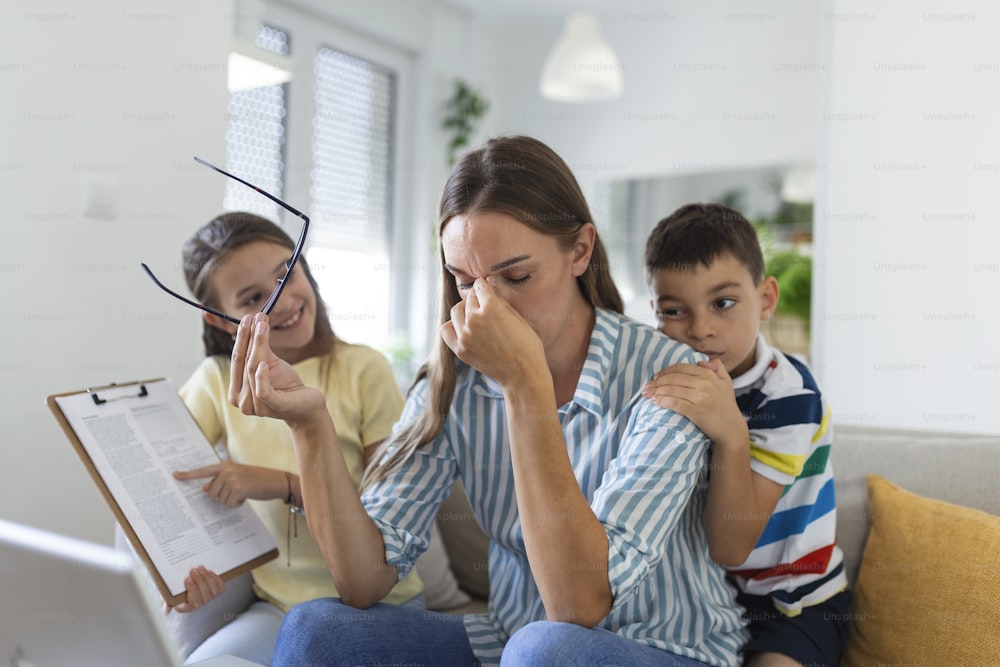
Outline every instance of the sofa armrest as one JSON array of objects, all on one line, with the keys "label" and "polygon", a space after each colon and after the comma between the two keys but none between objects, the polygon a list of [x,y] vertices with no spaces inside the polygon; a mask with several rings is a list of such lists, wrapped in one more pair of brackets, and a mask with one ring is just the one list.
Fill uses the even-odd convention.
[{"label": "sofa armrest", "polygon": [[[448,556],[451,569],[454,573],[460,587],[476,601],[484,603],[489,596],[489,539],[483,531],[474,515],[461,482],[456,482],[451,492],[442,504],[437,515],[437,522]],[[486,605],[473,605],[478,610]]]},{"label": "sofa armrest", "polygon": [[831,455],[834,468],[837,505],[837,540],[843,552],[848,580],[853,584],[856,579],[870,525],[866,478],[870,474],[877,474],[916,494],[1000,515],[1000,494],[995,493],[995,481],[1000,475],[1000,436],[835,425]]}]

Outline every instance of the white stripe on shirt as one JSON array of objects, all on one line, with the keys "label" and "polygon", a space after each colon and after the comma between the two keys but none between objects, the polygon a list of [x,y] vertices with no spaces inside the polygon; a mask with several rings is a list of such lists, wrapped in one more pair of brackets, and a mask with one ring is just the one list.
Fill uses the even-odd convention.
[{"label": "white stripe on shirt", "polygon": [[[709,558],[704,521],[708,440],[687,418],[660,408],[639,394],[654,373],[674,363],[696,363],[696,353],[653,329],[606,310],[597,310],[588,355],[572,400],[558,409],[568,454],[581,490],[608,534],[609,584],[615,600],[609,614],[597,625],[635,640],[714,665],[737,664],[737,652],[748,637],[739,607],[721,569]],[[488,613],[465,616],[466,629],[475,655],[485,664],[497,663],[508,636],[531,621],[545,620],[544,608],[530,571],[518,517],[504,401],[494,380],[460,363],[456,391],[443,431],[436,439],[416,451],[406,464],[366,491],[363,501],[385,540],[387,562],[397,567],[403,577],[426,546],[432,519],[457,476],[461,478],[476,517],[490,538],[490,596]],[[416,418],[424,408],[427,385],[424,381],[411,390],[400,424]]]}]

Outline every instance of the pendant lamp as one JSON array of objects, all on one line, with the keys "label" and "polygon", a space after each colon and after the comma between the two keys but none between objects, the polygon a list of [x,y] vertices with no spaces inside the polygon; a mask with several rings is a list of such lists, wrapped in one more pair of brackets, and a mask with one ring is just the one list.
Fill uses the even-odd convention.
[{"label": "pendant lamp", "polygon": [[543,97],[554,101],[576,103],[604,101],[619,97],[623,91],[622,65],[616,54],[604,38],[597,17],[588,13],[576,13],[569,16],[564,31],[548,56],[543,69],[540,84],[540,91]]}]

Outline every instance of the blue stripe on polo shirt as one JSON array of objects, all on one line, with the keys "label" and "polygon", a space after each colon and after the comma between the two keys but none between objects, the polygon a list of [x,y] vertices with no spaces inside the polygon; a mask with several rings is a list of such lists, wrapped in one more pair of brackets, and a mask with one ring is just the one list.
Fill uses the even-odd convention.
[{"label": "blue stripe on polo shirt", "polygon": [[747,423],[750,430],[772,430],[789,425],[796,425],[807,423],[818,425],[822,422],[824,411],[821,399],[818,395],[811,393],[784,397],[767,401],[763,406],[752,409],[748,415]]},{"label": "blue stripe on polo shirt", "polygon": [[803,388],[821,396],[819,388],[807,366],[800,360],[794,356],[778,352],[780,354],[788,360],[798,373],[801,379]]},{"label": "blue stripe on polo shirt", "polygon": [[830,477],[821,489],[814,504],[796,507],[773,514],[760,537],[755,547],[757,548],[785,538],[790,535],[801,534],[811,522],[827,514],[835,509],[835,498],[834,481]]}]

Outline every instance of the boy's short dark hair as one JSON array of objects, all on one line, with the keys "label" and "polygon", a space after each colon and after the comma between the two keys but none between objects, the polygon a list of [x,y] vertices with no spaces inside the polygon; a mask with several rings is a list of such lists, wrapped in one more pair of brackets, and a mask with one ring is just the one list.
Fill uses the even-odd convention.
[{"label": "boy's short dark hair", "polygon": [[764,277],[764,261],[756,231],[750,222],[739,212],[721,204],[696,203],[683,206],[665,218],[659,221],[647,240],[645,257],[647,281],[651,280],[655,271],[661,269],[694,271],[699,265],[709,268],[712,262],[725,253],[732,254],[749,272],[755,284],[759,284]]}]

